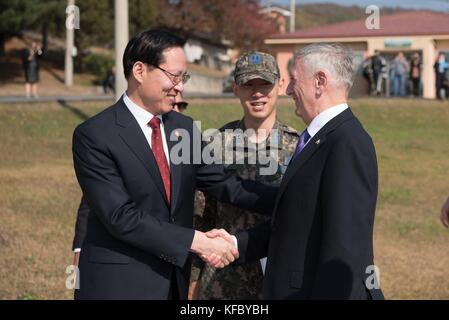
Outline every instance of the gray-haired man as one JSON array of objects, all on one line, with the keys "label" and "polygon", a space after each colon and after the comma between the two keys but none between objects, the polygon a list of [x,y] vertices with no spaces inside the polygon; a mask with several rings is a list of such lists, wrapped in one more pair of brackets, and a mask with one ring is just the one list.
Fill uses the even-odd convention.
[{"label": "gray-haired man", "polygon": [[373,227],[378,185],[377,161],[373,141],[346,104],[353,79],[353,62],[351,52],[339,44],[314,44],[303,48],[295,54],[293,66],[290,71],[290,82],[286,91],[295,101],[295,112],[308,125],[301,135],[295,152],[283,178],[278,193],[272,218],[271,228],[259,228],[237,234],[241,262],[265,256],[268,249],[268,258],[264,282],[264,298],[273,299],[383,299],[373,261]]}]

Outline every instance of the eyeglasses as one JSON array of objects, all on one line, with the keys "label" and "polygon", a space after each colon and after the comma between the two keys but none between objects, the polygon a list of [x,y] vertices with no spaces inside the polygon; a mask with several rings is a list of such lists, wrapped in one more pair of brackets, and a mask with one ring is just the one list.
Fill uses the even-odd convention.
[{"label": "eyeglasses", "polygon": [[176,75],[158,66],[153,65],[153,67],[154,67],[164,72],[166,75],[176,87],[181,81],[184,85],[190,78],[190,75],[187,73],[181,74],[183,75]]},{"label": "eyeglasses", "polygon": [[185,110],[187,108],[188,104],[187,102],[177,102],[173,104],[173,106],[178,108],[180,110]]}]

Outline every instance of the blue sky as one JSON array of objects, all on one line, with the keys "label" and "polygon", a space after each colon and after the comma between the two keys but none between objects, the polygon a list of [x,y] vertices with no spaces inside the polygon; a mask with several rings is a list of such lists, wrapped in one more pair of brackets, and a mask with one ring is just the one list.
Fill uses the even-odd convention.
[{"label": "blue sky", "polygon": [[[363,7],[370,5],[378,5],[379,7],[386,6],[393,7],[398,6],[406,8],[419,9],[429,9],[449,13],[449,0],[383,0],[296,0],[296,4],[299,5],[309,3],[337,3],[337,4],[350,6],[351,5],[357,5]],[[271,0],[272,5],[279,4],[286,6],[290,6],[290,0]],[[263,4],[270,2],[267,0],[261,0]]]}]

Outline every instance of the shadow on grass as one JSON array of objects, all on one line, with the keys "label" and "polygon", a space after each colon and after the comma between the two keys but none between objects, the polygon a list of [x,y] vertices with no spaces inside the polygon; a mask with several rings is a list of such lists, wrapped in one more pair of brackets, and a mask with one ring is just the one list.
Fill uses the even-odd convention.
[{"label": "shadow on grass", "polygon": [[43,68],[50,74],[58,81],[61,83],[64,83],[64,78],[63,78],[56,73],[53,68],[48,66],[48,65],[42,63],[41,66],[41,68]]},{"label": "shadow on grass", "polygon": [[57,100],[57,101],[59,105],[63,108],[67,109],[70,111],[82,120],[87,120],[90,116],[85,113],[82,111],[68,104],[66,100],[60,99]]}]

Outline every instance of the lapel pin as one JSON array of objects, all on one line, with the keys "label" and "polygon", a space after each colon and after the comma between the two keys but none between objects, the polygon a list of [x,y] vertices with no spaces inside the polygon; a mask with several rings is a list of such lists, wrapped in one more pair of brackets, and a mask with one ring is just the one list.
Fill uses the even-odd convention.
[{"label": "lapel pin", "polygon": [[318,145],[319,145],[321,141],[320,139],[319,139],[314,142]]}]

